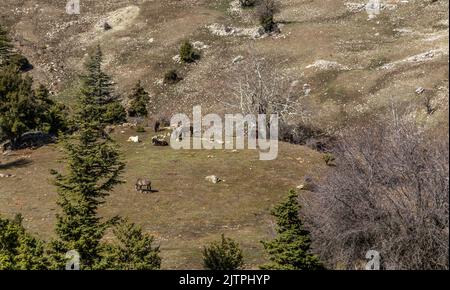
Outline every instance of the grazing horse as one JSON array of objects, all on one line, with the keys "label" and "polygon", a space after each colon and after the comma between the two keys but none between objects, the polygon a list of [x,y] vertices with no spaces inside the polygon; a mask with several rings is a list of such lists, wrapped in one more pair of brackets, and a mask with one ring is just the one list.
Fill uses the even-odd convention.
[{"label": "grazing horse", "polygon": [[147,192],[151,191],[151,182],[149,179],[145,178],[138,178],[136,182],[135,187],[136,191],[143,193],[143,192]]}]

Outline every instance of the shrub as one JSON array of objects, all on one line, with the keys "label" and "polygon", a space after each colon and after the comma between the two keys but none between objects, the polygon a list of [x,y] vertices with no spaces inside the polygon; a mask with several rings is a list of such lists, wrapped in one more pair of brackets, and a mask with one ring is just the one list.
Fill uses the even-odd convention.
[{"label": "shrub", "polygon": [[179,52],[180,58],[182,62],[186,63],[190,63],[195,61],[195,60],[199,58],[199,56],[197,52],[195,50],[193,46],[190,42],[186,41],[181,45]]},{"label": "shrub", "polygon": [[164,83],[169,84],[174,84],[178,82],[182,79],[178,74],[178,72],[174,69],[171,70],[165,73],[164,78]]},{"label": "shrub", "polygon": [[140,80],[133,89],[132,93],[129,98],[131,100],[130,105],[128,109],[128,115],[131,117],[147,117],[148,115],[148,111],[147,107],[150,101],[150,98],[148,93],[141,85]]},{"label": "shrub", "polygon": [[335,165],[334,164],[335,158],[333,154],[329,153],[325,153],[323,156],[324,162],[325,160],[326,165],[331,166]]},{"label": "shrub", "polygon": [[142,126],[137,126],[136,128],[136,132],[141,133],[142,133],[146,132],[144,127]]},{"label": "shrub", "polygon": [[274,19],[275,14],[279,12],[279,6],[277,1],[275,0],[262,0],[259,6],[257,14],[260,23],[266,32],[272,32],[276,30],[277,26]]},{"label": "shrub", "polygon": [[106,110],[103,116],[104,120],[103,121],[108,124],[120,124],[126,122],[126,117],[127,115],[125,109],[119,101],[115,101],[106,105]]},{"label": "shrub", "polygon": [[243,268],[243,255],[238,243],[231,239],[232,238],[227,238],[222,234],[220,242],[214,242],[204,248],[203,253],[203,261],[205,269],[214,270],[237,270]]},{"label": "shrub", "polygon": [[437,136],[431,136],[416,125],[404,120],[400,117],[391,123],[381,122],[355,128],[343,134],[333,151],[339,159],[336,169],[332,169],[309,201],[306,214],[309,219],[315,249],[329,266],[353,269],[365,262],[365,256],[368,250],[377,250],[382,257],[381,267],[387,269],[449,269],[448,229],[449,225],[449,162],[448,127],[444,128]]}]

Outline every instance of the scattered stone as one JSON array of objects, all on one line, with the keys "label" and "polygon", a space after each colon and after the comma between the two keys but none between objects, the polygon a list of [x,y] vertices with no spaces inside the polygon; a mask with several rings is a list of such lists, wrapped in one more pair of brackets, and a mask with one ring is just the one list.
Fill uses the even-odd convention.
[{"label": "scattered stone", "polygon": [[172,57],[172,60],[177,63],[181,63],[181,59],[180,55],[176,55]]},{"label": "scattered stone", "polygon": [[215,23],[208,26],[207,27],[212,34],[219,36],[245,36],[256,39],[261,38],[267,36],[267,35],[263,28],[262,27],[244,28],[240,28],[231,26],[227,26],[223,24],[222,24]]},{"label": "scattered stone", "polygon": [[426,90],[422,87],[419,87],[415,90],[416,94],[421,94]]},{"label": "scattered stone", "polygon": [[206,175],[205,180],[211,182],[215,184],[221,182],[219,181],[223,181],[220,178],[214,175],[209,175],[211,176],[207,176]]},{"label": "scattered stone", "polygon": [[233,65],[234,64],[236,64],[242,61],[244,58],[242,55],[240,55],[236,57],[232,60]]},{"label": "scattered stone", "polygon": [[309,84],[305,83],[303,86],[303,91],[305,96],[308,96],[310,94],[311,90],[311,86]]},{"label": "scattered stone", "polygon": [[7,178],[14,177],[16,176],[12,174],[8,174],[0,173],[0,178]]},{"label": "scattered stone", "polygon": [[210,46],[207,45],[200,41],[196,41],[192,43],[193,47],[198,50],[204,50],[209,48]]},{"label": "scattered stone", "polygon": [[139,137],[140,136],[130,136],[127,141],[128,142],[138,143],[140,142]]},{"label": "scattered stone", "polygon": [[309,68],[315,68],[321,70],[350,70],[350,68],[348,67],[333,61],[323,60],[318,60],[313,63],[305,67],[308,69]]},{"label": "scattered stone", "polygon": [[157,146],[167,146],[169,145],[167,141],[165,140],[165,136],[163,135],[156,135],[158,136],[153,136],[152,139],[152,145]]}]

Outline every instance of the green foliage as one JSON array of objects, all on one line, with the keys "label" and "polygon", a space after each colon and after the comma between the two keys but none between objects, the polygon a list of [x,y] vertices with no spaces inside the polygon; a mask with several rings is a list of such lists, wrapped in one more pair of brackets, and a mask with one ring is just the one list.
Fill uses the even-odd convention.
[{"label": "green foliage", "polygon": [[178,74],[178,72],[174,69],[172,69],[165,73],[164,78],[164,83],[169,84],[174,84],[178,82],[182,79]]},{"label": "green foliage", "polygon": [[142,126],[137,126],[136,128],[136,132],[140,133],[144,133],[145,132],[145,128]]},{"label": "green foliage", "polygon": [[126,112],[120,102],[119,98],[113,94],[113,85],[110,77],[102,71],[101,63],[102,65],[103,55],[99,46],[96,51],[91,55],[85,65],[87,73],[81,77],[82,85],[81,92],[82,96],[79,104],[84,108],[78,114],[78,118],[87,120],[88,122],[93,121],[99,122],[101,124],[117,124],[126,121]]},{"label": "green foliage", "polygon": [[[64,140],[63,144],[66,154],[67,173],[63,175],[55,172],[55,184],[58,190],[59,199],[58,204],[62,209],[62,213],[57,215],[56,231],[60,240],[53,243],[56,251],[62,254],[69,250],[77,250],[81,257],[82,269],[96,269],[101,260],[100,254],[104,248],[100,241],[108,227],[113,224],[114,220],[103,222],[97,214],[98,206],[103,203],[105,198],[114,187],[121,182],[119,177],[123,170],[124,166],[116,145],[104,132],[105,120],[105,106],[112,103],[103,102],[103,97],[110,93],[105,75],[99,70],[92,70],[85,82],[93,82],[90,86],[85,86],[78,103],[79,109],[77,113],[76,120],[78,127],[78,132],[71,137]],[[91,65],[98,65],[102,54],[98,52],[93,58]],[[98,83],[94,85],[97,77]]]},{"label": "green foliage", "polygon": [[22,219],[19,215],[14,221],[6,219],[0,218],[0,270],[38,270],[47,269],[49,266],[49,260],[48,260],[44,250],[44,243],[33,237],[26,232],[21,223]]},{"label": "green foliage", "polygon": [[199,58],[199,55],[195,50],[193,46],[189,41],[185,41],[181,46],[179,52],[180,57],[181,61],[185,63],[189,63],[193,62]]},{"label": "green foliage", "polygon": [[243,255],[238,243],[231,239],[232,238],[227,238],[222,234],[220,242],[214,242],[204,248],[203,253],[203,261],[205,269],[216,270],[235,270],[243,268]]},{"label": "green foliage", "polygon": [[331,166],[335,165],[334,164],[333,162],[335,161],[335,156],[333,154],[329,153],[325,153],[323,156],[324,162],[325,160],[326,165]]},{"label": "green foliage", "polygon": [[64,106],[51,100],[48,91],[44,86],[40,86],[35,90],[32,89],[32,79],[19,73],[15,68],[10,66],[5,69],[0,71],[0,140],[11,140],[13,145],[20,136],[27,131],[38,130],[55,135],[60,131],[65,131],[67,127],[66,115]]},{"label": "green foliage", "polygon": [[311,242],[308,231],[304,229],[301,221],[299,217],[299,205],[297,199],[298,197],[294,190],[290,190],[287,200],[278,205],[272,212],[277,221],[277,236],[274,240],[267,242],[262,242],[263,246],[269,257],[270,262],[260,267],[262,269],[289,270],[313,270],[324,269],[317,257],[310,253],[311,247]]},{"label": "green foliage", "polygon": [[141,229],[133,223],[131,223],[126,220],[121,220],[115,227],[113,231],[117,241],[116,244],[108,245],[105,252],[104,264],[107,269],[128,270],[155,270],[160,268],[161,263],[161,259],[159,256],[159,247],[153,247],[154,237],[144,234]]},{"label": "green foliage", "polygon": [[275,14],[279,12],[278,2],[275,0],[261,0],[261,2],[258,8],[258,13],[257,13],[259,20],[260,23],[266,32],[270,32],[274,31],[277,27],[276,23],[274,19]]},{"label": "green foliage", "polygon": [[128,110],[128,115],[131,117],[146,117],[148,116],[148,112],[147,107],[150,101],[150,99],[149,95],[141,85],[140,81],[139,81],[134,88],[130,97],[131,103],[130,101],[130,106]]}]

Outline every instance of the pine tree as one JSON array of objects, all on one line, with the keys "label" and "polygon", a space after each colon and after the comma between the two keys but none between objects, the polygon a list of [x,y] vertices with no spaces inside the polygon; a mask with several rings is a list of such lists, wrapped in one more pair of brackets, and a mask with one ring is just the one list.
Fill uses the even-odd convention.
[{"label": "pine tree", "polygon": [[116,243],[108,246],[105,251],[105,256],[104,260],[105,268],[119,270],[155,270],[160,268],[161,263],[161,259],[159,256],[159,247],[153,247],[154,238],[142,232],[141,228],[123,218],[115,227],[113,231],[117,241]]},{"label": "pine tree", "polygon": [[232,238],[227,238],[222,234],[220,242],[214,242],[204,248],[203,253],[203,261],[205,269],[214,270],[237,270],[243,268],[243,255],[238,243],[231,239]]},{"label": "pine tree", "polygon": [[100,113],[104,113],[104,97],[108,97],[110,92],[108,78],[98,69],[101,61],[101,51],[97,52],[90,63],[89,77],[85,79],[88,85],[84,89],[79,101],[79,109],[75,117],[78,125],[78,131],[72,137],[64,141],[64,147],[66,154],[67,174],[55,173],[56,177],[55,183],[58,189],[59,200],[58,204],[62,209],[62,213],[58,215],[56,229],[59,239],[53,243],[55,250],[62,254],[69,250],[77,250],[81,257],[81,268],[86,269],[95,269],[101,260],[102,245],[100,241],[109,225],[113,223],[115,219],[103,222],[97,214],[98,206],[103,203],[105,198],[114,187],[121,182],[119,177],[123,170],[124,166],[116,145],[104,131],[105,122]]},{"label": "pine tree", "polygon": [[311,242],[309,232],[305,230],[299,217],[299,210],[298,197],[295,191],[291,190],[288,195],[287,200],[278,205],[272,212],[277,221],[277,236],[274,240],[267,242],[262,242],[271,262],[260,267],[262,269],[297,270],[313,270],[324,269],[316,256],[311,253]]},{"label": "pine tree", "polygon": [[87,72],[85,75],[81,76],[82,84],[82,90],[81,88],[82,98],[81,102],[85,107],[84,112],[86,113],[83,117],[91,121],[93,120],[98,121],[102,124],[112,124],[124,122],[126,119],[126,114],[125,110],[121,104],[119,98],[113,94],[113,84],[109,75],[103,72],[102,68],[103,54],[99,46],[97,49],[89,58],[85,65]]},{"label": "pine tree", "polygon": [[47,269],[50,265],[44,250],[44,243],[27,233],[26,232],[22,225],[22,219],[19,214],[15,220],[11,220],[0,218],[0,270],[40,270]]},{"label": "pine tree", "polygon": [[128,110],[128,115],[131,117],[146,117],[148,116],[148,112],[147,107],[149,103],[150,99],[149,95],[142,86],[140,80],[133,89],[130,98],[131,102],[130,103],[130,107]]},{"label": "pine tree", "polygon": [[66,119],[64,113],[65,107],[51,99],[47,89],[41,85],[35,90],[32,89],[33,81],[29,76],[25,76],[19,73],[14,67],[9,66],[5,69],[0,71],[0,141],[4,139],[10,140],[14,148],[17,141],[22,134],[29,131],[38,130],[55,135],[60,131],[65,131],[67,128]]},{"label": "pine tree", "polygon": [[0,70],[0,140],[4,139],[11,140],[12,144],[14,145],[17,139],[24,133],[37,127],[35,117],[36,113],[36,109],[33,101],[32,80],[30,77],[21,75],[12,67],[8,67],[5,69]]}]

